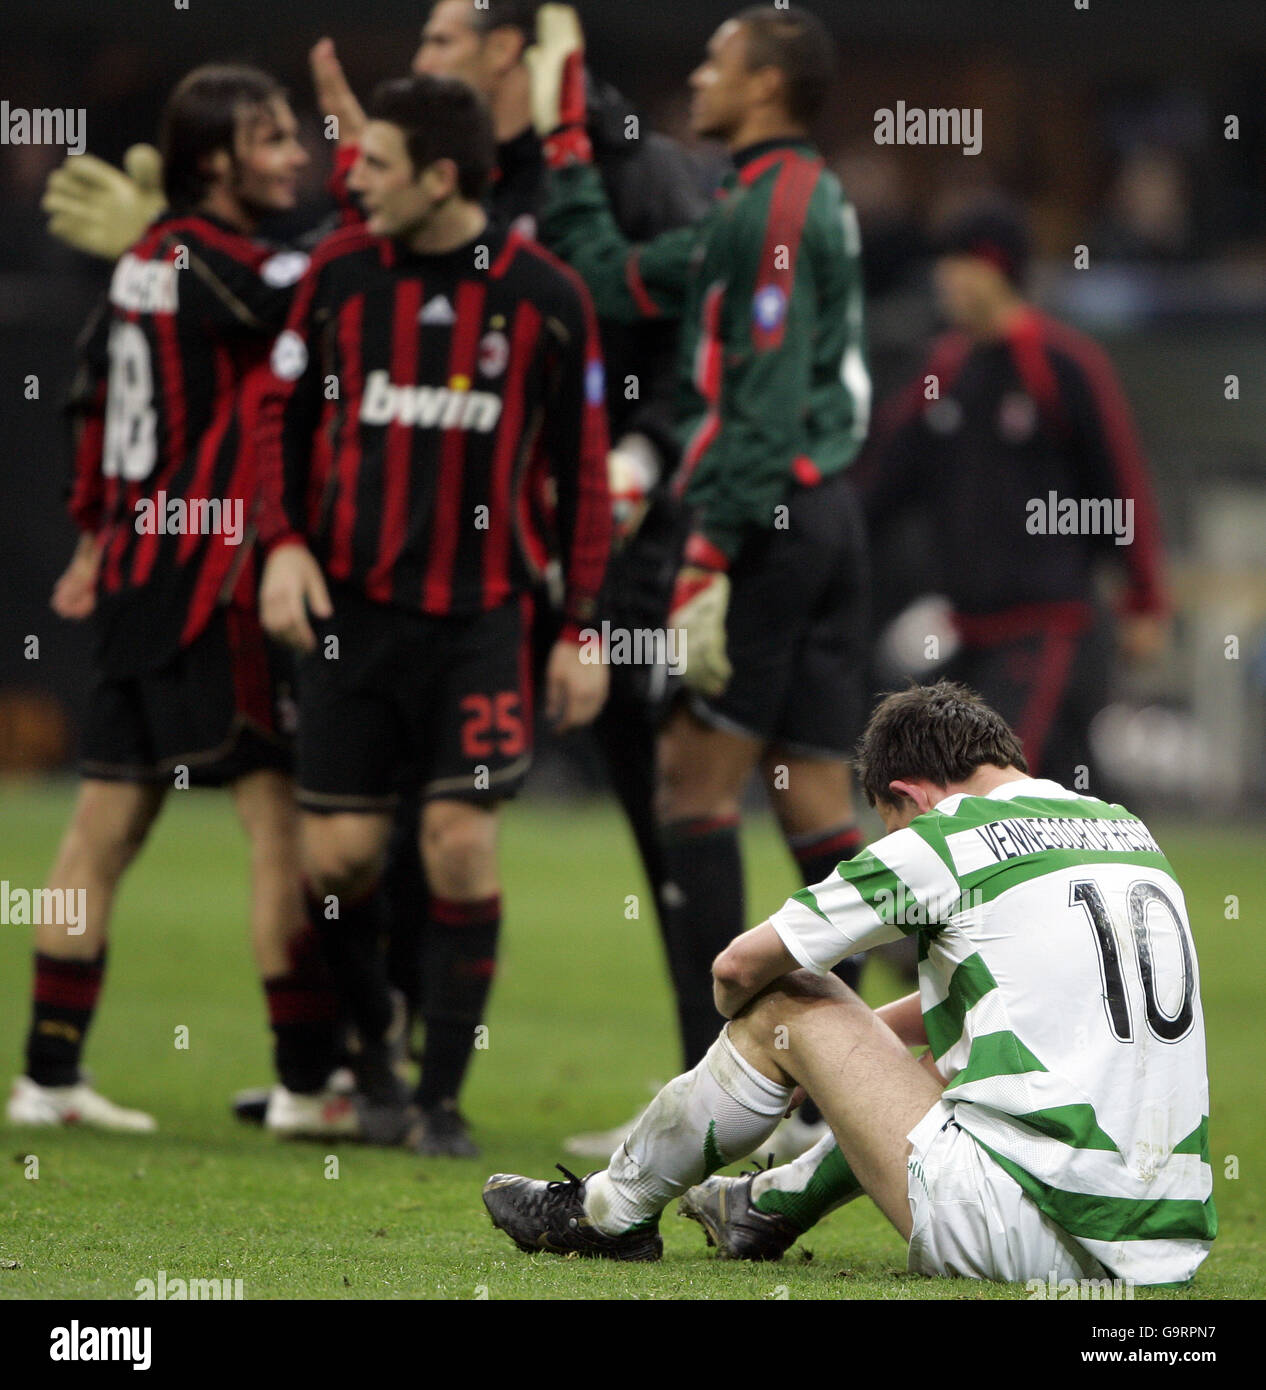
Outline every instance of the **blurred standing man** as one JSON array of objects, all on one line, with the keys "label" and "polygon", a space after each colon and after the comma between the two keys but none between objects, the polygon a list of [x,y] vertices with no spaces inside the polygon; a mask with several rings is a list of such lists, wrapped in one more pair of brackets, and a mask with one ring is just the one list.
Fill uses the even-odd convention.
[{"label": "blurred standing man", "polygon": [[620,231],[593,165],[579,82],[584,50],[574,10],[549,4],[540,10],[540,42],[533,52],[533,109],[553,177],[542,237],[582,273],[601,313],[630,320],[680,317],[678,426],[687,448],[676,484],[694,518],[668,619],[687,636],[687,698],[676,703],[659,735],[659,826],[671,886],[670,959],[687,1062],[692,1067],[710,1046],[716,1029],[710,963],[744,921],[738,830],[741,791],[759,763],[785,836],[806,882],[818,881],[858,848],[846,754],[860,728],[868,579],[859,514],[845,472],[865,436],[869,401],[856,218],[807,136],[832,82],[834,41],[818,20],[801,10],[755,6],[720,26],[691,82],[693,130],[725,141],[736,164],[711,212],[695,226],[635,245]]},{"label": "blurred standing man", "polygon": [[271,247],[255,237],[261,217],[294,207],[299,172],[307,161],[286,96],[272,78],[254,69],[211,65],[188,74],[167,103],[163,121],[164,185],[170,210],[154,219],[116,265],[106,305],[87,333],[74,410],[80,421],[69,510],[82,535],[74,558],[53,593],[53,610],[66,619],[92,619],[95,628],[94,679],[83,738],[81,789],[49,883],[55,891],[83,895],[87,914],[74,931],[53,922],[39,926],[26,1074],[15,1082],[7,1113],[14,1123],[153,1130],[151,1116],[115,1106],[82,1081],[79,1059],[103,982],[107,933],[118,883],[145,840],[173,784],[229,786],[252,849],[252,939],[268,998],[280,1082],[269,1108],[269,1126],[290,1133],[356,1133],[352,1101],[329,1091],[336,1005],[315,933],[307,925],[297,869],[297,821],[269,656],[255,606],[253,423],[243,385],[264,363],[308,258]]},{"label": "blurred standing man", "polygon": [[[607,669],[582,662],[578,631],[593,619],[607,559],[610,525],[601,356],[591,302],[579,279],[522,234],[491,226],[481,202],[493,165],[492,125],[474,92],[457,80],[421,77],[385,84],[376,92],[350,183],[363,200],[368,223],[337,232],[319,245],[272,358],[273,378],[264,402],[261,539],[269,551],[260,596],[266,630],[300,650],[298,775],[305,871],[313,898],[337,897],[342,931],[370,942],[380,935],[376,891],[405,767],[422,802],[420,845],[436,918],[455,927],[445,982],[449,1008],[465,1020],[452,1057],[453,1089],[436,1105],[419,1089],[421,1152],[472,1150],[456,1100],[491,984],[502,910],[496,847],[499,803],[521,787],[531,761],[533,686],[529,666],[530,592],[553,557],[563,571],[565,624],[550,653],[544,682],[547,710],[563,730],[591,722],[606,696]],[[546,527],[533,506],[549,483],[557,500]],[[385,1071],[378,1101],[392,1108],[391,1081]]]},{"label": "blurred standing man", "polygon": [[[681,455],[673,420],[677,325],[667,317],[630,323],[599,315],[599,327],[609,386],[606,401],[614,445],[607,459],[618,546],[608,573],[603,614],[616,628],[662,628],[684,525],[666,486]],[[543,143],[533,126],[530,77],[523,55],[534,34],[538,0],[492,0],[478,9],[468,0],[438,0],[429,14],[413,64],[414,73],[459,78],[477,91],[489,110],[496,139],[496,171],[485,202],[493,222],[534,235],[548,185]],[[468,1018],[453,1014],[448,981],[462,925],[417,910],[429,897],[418,866],[416,804],[408,797],[397,812],[383,885],[389,901],[394,980],[416,995],[414,949],[421,929],[421,1010],[427,1038],[422,1092],[431,1108],[456,1096],[457,1059],[467,1057],[472,1036]],[[628,103],[609,86],[586,74],[585,118],[601,180],[622,233],[636,242],[696,221],[706,211],[692,160],[669,139],[642,130]],[[666,670],[647,664],[612,665],[610,697],[592,726],[612,782],[630,824],[663,927],[662,887],[666,879],[653,805],[656,725]],[[313,48],[312,65],[318,101],[324,113],[339,118],[338,188],[351,166],[366,120],[327,39]],[[544,662],[562,619],[554,597],[543,591],[536,612],[536,666]],[[610,1152],[604,1136],[598,1152]]]},{"label": "blurred standing man", "polygon": [[1022,296],[1029,242],[1022,221],[1004,207],[971,210],[944,232],[935,273],[937,296],[952,329],[935,342],[919,375],[885,410],[858,474],[868,515],[877,526],[905,508],[933,505],[940,587],[953,603],[961,647],[943,674],[976,689],[1016,730],[1032,770],[1081,791],[1091,788],[1089,722],[1106,701],[1110,655],[1094,605],[1096,568],[1106,560],[1125,573],[1117,626],[1122,653],[1134,662],[1152,659],[1166,641],[1167,603],[1162,573],[1162,546],[1150,479],[1129,410],[1110,361],[1095,343],[1033,308]]}]

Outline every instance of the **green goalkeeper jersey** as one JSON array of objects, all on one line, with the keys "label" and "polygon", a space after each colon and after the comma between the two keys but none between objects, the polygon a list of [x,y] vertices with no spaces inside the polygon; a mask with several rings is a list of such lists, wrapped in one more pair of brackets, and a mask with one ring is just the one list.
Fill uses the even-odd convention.
[{"label": "green goalkeeper jersey", "polygon": [[1054,782],[1027,778],[1002,785],[986,796],[952,796],[791,899],[771,920],[792,956],[820,974],[851,953],[917,932],[921,1000],[926,1033],[959,1124],[1032,1198],[1043,1212],[1116,1276],[1144,1284],[1186,1282],[1204,1258],[1217,1229],[1209,1154],[1209,1100],[1197,961],[1182,890],[1146,826],[1122,807],[1072,793]]},{"label": "green goalkeeper jersey", "polygon": [[[540,229],[542,239],[576,269],[588,285],[600,317],[627,321],[663,317],[680,318],[678,419],[684,453],[676,485],[695,514],[697,531],[732,558],[751,531],[779,525],[778,508],[795,482],[808,485],[849,465],[866,436],[871,390],[865,352],[859,234],[854,210],[814,149],[800,140],[774,140],[740,151],[711,212],[698,223],[634,245],[615,224],[599,175],[591,166],[572,167],[553,174]],[[633,389],[631,383],[613,382],[611,390]]]}]

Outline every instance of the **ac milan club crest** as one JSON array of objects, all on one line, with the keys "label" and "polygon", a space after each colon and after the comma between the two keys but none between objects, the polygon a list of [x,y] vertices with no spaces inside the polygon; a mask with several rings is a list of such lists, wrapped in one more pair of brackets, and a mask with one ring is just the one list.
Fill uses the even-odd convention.
[{"label": "ac milan club crest", "polygon": [[479,370],[482,375],[490,378],[499,376],[505,369],[509,355],[509,341],[504,333],[494,330],[485,334],[479,344]]}]

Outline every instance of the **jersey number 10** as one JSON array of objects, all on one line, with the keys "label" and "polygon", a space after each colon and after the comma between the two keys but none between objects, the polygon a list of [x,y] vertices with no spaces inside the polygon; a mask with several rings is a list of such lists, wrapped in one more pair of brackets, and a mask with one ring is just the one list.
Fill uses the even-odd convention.
[{"label": "jersey number 10", "polygon": [[[1188,1033],[1193,1023],[1195,990],[1194,959],[1189,928],[1175,905],[1158,885],[1145,879],[1131,883],[1125,897],[1144,997],[1146,1023],[1151,1034],[1163,1043],[1177,1043]],[[1101,887],[1094,879],[1072,883],[1069,906],[1082,906],[1090,920],[1101,967],[1105,1007],[1112,1035],[1120,1042],[1133,1043],[1135,1035],[1118,939]],[[1176,1012],[1168,1015],[1160,1006],[1148,910],[1155,906],[1174,929],[1181,952],[1182,972],[1182,997]]]}]

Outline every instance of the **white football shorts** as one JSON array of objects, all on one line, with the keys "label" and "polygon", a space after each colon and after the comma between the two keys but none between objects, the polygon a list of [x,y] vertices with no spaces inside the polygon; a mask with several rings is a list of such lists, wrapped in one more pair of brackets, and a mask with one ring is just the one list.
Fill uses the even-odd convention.
[{"label": "white football shorts", "polygon": [[938,1100],[908,1136],[912,1147],[907,1163],[909,1198],[913,1220],[908,1259],[909,1272],[935,1276],[968,1277],[1008,1282],[1051,1278],[1104,1278],[1105,1270],[1044,1214],[1023,1190],[955,1121],[955,1102]]}]

